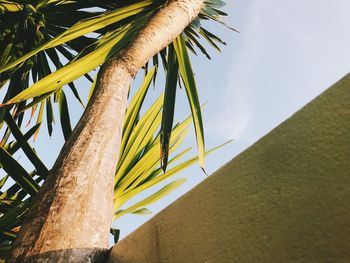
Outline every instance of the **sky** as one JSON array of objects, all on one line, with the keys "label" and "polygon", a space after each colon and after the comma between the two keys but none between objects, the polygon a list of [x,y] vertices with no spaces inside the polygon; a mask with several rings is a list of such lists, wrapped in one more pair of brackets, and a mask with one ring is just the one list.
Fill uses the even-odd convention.
[{"label": "sky", "polygon": [[[229,25],[237,29],[240,33],[233,32],[220,25],[208,25],[211,30],[227,42],[227,46],[223,46],[221,55],[211,48],[212,61],[208,60],[202,56],[192,58],[201,102],[208,102],[203,114],[207,149],[211,148],[233,138],[233,142],[206,158],[206,170],[209,175],[258,140],[350,71],[350,36],[349,32],[350,20],[350,0],[344,0],[268,0],[227,0],[225,11],[230,15],[226,20]],[[121,237],[124,237],[165,207],[206,178],[207,177],[196,164],[195,166],[179,174],[176,178],[189,178],[183,186],[148,208],[155,213],[150,216],[127,215],[115,222],[113,226],[121,229]],[[57,135],[49,139],[42,132],[34,146],[46,163],[52,164],[56,158],[63,142],[61,133]],[[179,121],[189,114],[189,109],[183,89],[177,94],[176,119]],[[149,104],[159,93],[160,87],[156,87],[149,95]],[[196,146],[193,131],[186,141],[187,145]],[[82,112],[81,108],[73,106],[75,122]],[[146,193],[133,200],[141,199]]]}]

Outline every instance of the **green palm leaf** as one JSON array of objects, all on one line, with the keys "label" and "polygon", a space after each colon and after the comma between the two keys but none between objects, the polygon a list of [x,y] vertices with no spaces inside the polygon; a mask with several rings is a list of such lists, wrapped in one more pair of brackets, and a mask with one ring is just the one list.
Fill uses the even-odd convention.
[{"label": "green palm leaf", "polygon": [[[133,1],[89,0],[62,0],[14,1],[0,0],[0,85],[6,93],[0,109],[0,127],[4,132],[0,145],[0,166],[6,173],[0,180],[0,257],[6,258],[18,230],[34,196],[47,176],[48,170],[27,141],[31,138],[37,136],[46,111],[46,119],[49,136],[54,128],[54,102],[58,105],[61,124],[65,139],[71,134],[70,115],[66,96],[62,87],[68,85],[79,103],[84,104],[79,95],[79,89],[74,81],[84,75],[92,82],[92,78],[88,74],[116,54],[130,42],[154,12],[168,1],[162,0],[158,1],[144,0]],[[219,9],[224,5],[222,0],[206,0],[198,18],[170,45],[154,56],[144,68],[146,73],[143,83],[131,101],[126,113],[119,161],[116,168],[114,201],[116,210],[115,218],[129,213],[144,215],[152,212],[144,207],[158,200],[182,184],[184,180],[177,180],[161,186],[167,180],[183,169],[198,162],[204,169],[204,157],[216,149],[205,152],[201,111],[197,89],[188,51],[195,53],[198,49],[209,58],[209,53],[201,41],[203,40],[219,51],[219,45],[225,44],[219,37],[207,30],[201,22],[205,20],[213,20],[220,23],[224,23],[222,19],[226,14]],[[166,73],[165,93],[140,117],[140,111],[151,82],[155,82],[161,63]],[[173,125],[177,82],[181,78],[187,94],[192,115],[179,124]],[[194,123],[199,154],[184,161],[180,161],[192,148],[179,149],[188,132],[188,126]],[[152,193],[141,201],[124,208],[127,202],[143,191],[155,186],[162,187],[159,191]],[[28,172],[14,156],[20,148],[36,169]],[[36,125],[23,134],[21,126],[25,112],[31,110],[30,120],[36,119]],[[91,10],[92,6],[100,9]]]},{"label": "green palm leaf", "polygon": [[144,206],[149,205],[157,201],[177,188],[183,184],[186,180],[187,179],[180,179],[170,183],[155,193],[141,201],[124,210],[120,210],[115,214],[114,218],[116,219],[128,213],[132,213],[145,214],[140,212],[141,209],[145,209]]},{"label": "green palm leaf", "polygon": [[2,0],[0,2],[0,14],[3,14],[7,12],[15,12],[22,11],[24,7],[24,6],[18,3],[12,1]]},{"label": "green palm leaf", "polygon": [[27,141],[27,138],[25,138],[21,131],[16,124],[12,116],[7,112],[6,112],[5,116],[5,120],[8,125],[8,126],[16,140],[18,144],[20,144],[22,148],[26,155],[33,164],[37,170],[38,174],[42,174],[41,175],[46,177],[49,172],[45,165],[43,163],[31,147]]},{"label": "green palm leaf", "polygon": [[195,130],[199,155],[199,161],[202,168],[204,169],[204,156],[205,150],[203,125],[200,104],[192,67],[190,61],[184,40],[181,34],[174,42],[175,50],[179,65],[180,74],[184,84],[189,102],[191,109]]},{"label": "green palm leaf", "polygon": [[21,165],[19,165],[17,161],[2,147],[0,147],[0,162],[2,166],[2,167],[9,175],[15,181],[29,194],[33,196],[34,195],[38,192],[39,188],[39,186],[27,172]]},{"label": "green palm leaf", "polygon": [[[73,26],[68,29],[61,34],[47,42],[30,52],[10,63],[0,68],[0,73],[10,69],[27,60],[40,52],[63,44],[67,42],[85,35],[89,33],[93,32],[129,17],[139,13],[152,4],[152,0],[144,0],[136,3],[110,12],[80,21]],[[49,4],[49,2],[45,4]]]},{"label": "green palm leaf", "polygon": [[167,63],[167,71],[165,89],[165,93],[163,105],[163,110],[161,130],[160,134],[161,148],[161,165],[164,172],[165,172],[167,166],[170,140],[173,123],[175,104],[177,83],[178,77],[178,67],[179,67],[173,45],[170,45],[169,47]]}]

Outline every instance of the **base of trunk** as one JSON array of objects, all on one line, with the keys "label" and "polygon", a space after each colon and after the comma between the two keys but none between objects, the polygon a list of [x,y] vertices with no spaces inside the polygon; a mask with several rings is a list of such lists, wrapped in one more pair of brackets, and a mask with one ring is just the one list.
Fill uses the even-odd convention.
[{"label": "base of trunk", "polygon": [[67,249],[47,252],[42,254],[35,255],[28,258],[16,260],[10,260],[10,262],[38,263],[53,263],[60,262],[64,263],[68,262],[79,263],[98,263],[107,262],[110,253],[110,249],[100,248],[79,248],[75,249]]}]

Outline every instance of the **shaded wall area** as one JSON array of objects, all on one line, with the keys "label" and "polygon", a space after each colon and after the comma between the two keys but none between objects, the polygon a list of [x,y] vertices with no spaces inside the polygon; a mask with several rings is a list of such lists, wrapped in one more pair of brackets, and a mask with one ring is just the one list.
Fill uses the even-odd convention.
[{"label": "shaded wall area", "polygon": [[112,250],[110,262],[126,263],[153,262],[195,263],[210,262],[327,262],[350,262],[350,75],[348,75],[241,154],[225,165],[199,185],[120,242]]}]

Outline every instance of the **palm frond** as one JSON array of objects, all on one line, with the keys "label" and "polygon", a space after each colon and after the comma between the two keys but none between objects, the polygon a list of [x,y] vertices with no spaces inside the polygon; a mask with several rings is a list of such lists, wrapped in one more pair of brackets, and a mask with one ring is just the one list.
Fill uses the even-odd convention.
[{"label": "palm frond", "polygon": [[[198,162],[199,157],[195,156],[181,162],[191,148],[178,151],[187,134],[192,118],[190,117],[172,127],[172,136],[169,142],[170,161],[168,162],[171,168],[164,173],[161,168],[159,150],[161,146],[160,133],[164,95],[160,96],[148,110],[140,117],[140,112],[147,92],[156,69],[152,68],[149,72],[138,90],[130,102],[124,122],[122,144],[119,161],[116,168],[114,195],[115,212],[114,220],[128,213],[139,215],[146,215],[152,212],[146,206],[159,200],[184,183],[186,179],[179,179],[163,184],[182,170]],[[4,171],[0,181],[0,258],[6,258],[12,243],[15,239],[24,218],[31,204],[32,198],[37,193],[48,174],[48,170],[30,146],[28,140],[34,136],[39,128],[40,123],[23,134],[13,118],[7,111],[4,118],[10,134],[7,141],[12,137],[16,140],[6,143],[2,143],[0,149],[0,170]],[[20,148],[35,168],[32,172],[23,167],[14,155]],[[140,201],[127,206],[133,198],[145,190],[159,185],[161,190],[154,190],[151,194]],[[208,154],[217,149],[217,147],[204,154]]]},{"label": "palm frond", "polygon": [[[58,107],[61,126],[65,139],[69,137],[72,129],[70,121],[70,112],[64,87],[71,89],[78,103],[84,105],[75,81],[84,75],[92,83],[91,71],[97,68],[131,42],[134,37],[153,14],[166,4],[167,0],[123,0],[119,1],[107,0],[34,0],[20,0],[14,1],[0,0],[0,88],[5,97],[0,104],[0,128],[3,133],[0,143],[0,252],[0,258],[6,258],[32,200],[48,174],[48,170],[28,142],[30,138],[36,138],[45,116],[49,135],[51,135],[54,127],[54,106]],[[176,40],[153,57],[144,67],[145,74],[143,83],[131,101],[126,113],[119,159],[116,169],[114,194],[115,218],[130,213],[141,215],[151,213],[147,206],[170,192],[183,183],[183,180],[167,181],[180,171],[198,162],[204,169],[204,157],[216,149],[205,152],[200,102],[189,53],[197,54],[198,50],[210,59],[207,44],[220,52],[220,46],[227,43],[206,28],[206,21],[213,21],[225,25],[223,18],[226,14],[221,9],[225,3],[220,0],[206,0],[199,15]],[[140,111],[151,82],[155,83],[157,75],[162,67],[165,74],[165,91],[141,117]],[[192,114],[183,121],[174,125],[174,116],[176,92],[181,82],[185,88]],[[184,161],[180,161],[191,149],[179,150],[192,122],[194,124],[199,154]],[[142,201],[129,205],[133,198],[143,191],[152,187],[159,187]],[[16,157],[20,149],[35,169],[27,169]],[[27,111],[29,115],[29,125],[35,118],[35,125],[23,134],[22,124]]]},{"label": "palm frond", "polygon": [[[89,0],[83,1],[64,1],[43,1],[28,1],[17,4],[11,1],[0,1],[0,7],[5,10],[0,16],[1,27],[0,32],[0,81],[1,87],[5,87],[7,91],[2,104],[14,103],[6,108],[18,114],[13,116],[19,125],[26,110],[40,103],[40,109],[45,109],[44,105],[46,104],[46,114],[51,115],[52,104],[48,104],[47,97],[52,96],[65,85],[69,85],[79,103],[83,104],[78,91],[73,82],[84,74],[91,82],[92,78],[87,74],[99,66],[112,55],[111,51],[116,52],[130,41],[132,33],[136,33],[142,24],[139,19],[146,19],[150,13],[154,12],[161,6],[161,0],[157,5],[150,0],[132,1],[118,1],[117,5],[114,1],[103,0],[98,3]],[[89,64],[88,56],[93,59],[100,56],[104,59],[96,60],[90,67],[81,67],[83,62]],[[62,74],[69,73],[81,66],[80,72],[75,70],[76,74],[69,74],[61,81]],[[129,36],[128,40],[120,37],[113,41],[111,38],[117,35]],[[98,7],[102,9],[96,11],[86,10],[91,7]],[[39,88],[43,85],[52,85],[49,90]],[[39,86],[38,92],[30,93],[34,85],[34,89]],[[49,134],[52,134],[52,122],[49,126]],[[28,108],[27,98],[33,99]],[[51,76],[51,82],[47,80],[47,76]],[[0,124],[4,121],[0,115]],[[63,63],[64,59],[68,60],[68,63]],[[18,6],[17,11],[11,10]],[[126,32],[128,26],[130,31]],[[93,37],[88,35],[94,33]]]}]

